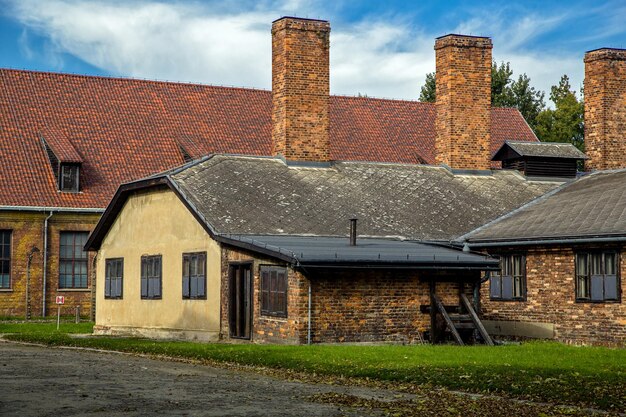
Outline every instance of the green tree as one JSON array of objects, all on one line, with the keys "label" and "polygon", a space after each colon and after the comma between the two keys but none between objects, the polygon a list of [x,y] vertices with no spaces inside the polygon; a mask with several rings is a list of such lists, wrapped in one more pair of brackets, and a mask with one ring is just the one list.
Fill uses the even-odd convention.
[{"label": "green tree", "polygon": [[[492,106],[497,107],[513,107],[518,108],[529,125],[534,129],[536,124],[536,119],[539,113],[545,108],[544,93],[530,86],[530,78],[525,74],[520,75],[516,81],[511,79],[513,72],[510,67],[510,63],[501,62],[499,65],[494,61],[492,64],[492,75],[491,96]],[[430,73],[426,75],[425,83],[421,88],[420,97],[420,101],[427,102],[435,102],[436,96],[436,88],[435,73]]]},{"label": "green tree", "polygon": [[419,101],[424,102],[435,102],[436,94],[436,90],[435,71],[430,73],[426,74],[425,84],[421,88],[420,94]]},{"label": "green tree", "polygon": [[551,87],[550,99],[554,102],[555,108],[542,110],[537,117],[536,133],[540,140],[551,142],[568,142],[573,144],[581,150],[584,150],[584,126],[583,122],[584,110],[583,100],[578,100],[576,93],[571,87],[567,75],[563,75],[560,80],[559,84]]},{"label": "green tree", "polygon": [[492,106],[499,107],[510,107],[513,105],[512,100],[512,95],[509,93],[511,80],[512,71],[510,68],[510,63],[505,63],[503,62],[499,65],[494,61],[492,65],[491,98]]},{"label": "green tree", "polygon": [[521,74],[516,81],[513,81],[507,91],[511,98],[509,107],[516,107],[533,130],[536,130],[537,118],[539,114],[545,107],[544,96],[544,92],[536,90],[534,87],[530,86],[530,78],[525,74]]}]

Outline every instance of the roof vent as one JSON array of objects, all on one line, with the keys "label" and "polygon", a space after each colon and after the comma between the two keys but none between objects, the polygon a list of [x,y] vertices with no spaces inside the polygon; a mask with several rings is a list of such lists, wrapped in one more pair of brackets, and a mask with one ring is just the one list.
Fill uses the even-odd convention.
[{"label": "roof vent", "polygon": [[350,246],[356,246],[357,230],[357,218],[354,218],[350,219]]},{"label": "roof vent", "polygon": [[570,143],[542,142],[512,141],[507,140],[493,156],[491,161],[502,161],[502,168],[519,170],[527,176],[542,177],[575,178],[577,175],[577,170],[578,162],[589,158]]}]

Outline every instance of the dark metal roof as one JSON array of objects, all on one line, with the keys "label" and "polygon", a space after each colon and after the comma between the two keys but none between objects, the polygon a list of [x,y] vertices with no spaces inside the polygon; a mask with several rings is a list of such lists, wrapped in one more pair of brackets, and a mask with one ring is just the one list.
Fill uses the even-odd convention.
[{"label": "dark metal roof", "polygon": [[535,157],[556,158],[579,159],[588,159],[587,156],[570,143],[542,142],[510,141],[508,139],[493,156],[491,160],[498,161],[502,160],[506,149],[510,148],[513,152],[521,157]]},{"label": "dark metal roof", "polygon": [[430,269],[444,267],[448,269],[456,268],[485,270],[498,268],[499,260],[438,245],[393,239],[359,238],[356,246],[350,246],[348,237],[291,236],[281,235],[229,235],[221,237],[229,239],[231,244],[273,256],[302,267],[358,267],[362,268],[375,267],[405,267]]},{"label": "dark metal roof", "polygon": [[468,242],[472,242],[479,246],[481,242],[500,242],[504,245],[521,244],[529,240],[571,239],[587,239],[626,236],[626,170],[616,170],[614,171],[599,171],[586,176],[538,199],[507,215],[471,232],[464,237]]}]

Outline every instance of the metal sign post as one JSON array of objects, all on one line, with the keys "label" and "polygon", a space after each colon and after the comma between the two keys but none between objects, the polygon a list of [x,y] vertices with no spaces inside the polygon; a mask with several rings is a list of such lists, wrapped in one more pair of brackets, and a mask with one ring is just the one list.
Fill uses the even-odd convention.
[{"label": "metal sign post", "polygon": [[56,304],[58,305],[57,320],[57,330],[59,330],[60,324],[60,317],[61,305],[65,304],[64,303],[64,296],[56,296]]}]

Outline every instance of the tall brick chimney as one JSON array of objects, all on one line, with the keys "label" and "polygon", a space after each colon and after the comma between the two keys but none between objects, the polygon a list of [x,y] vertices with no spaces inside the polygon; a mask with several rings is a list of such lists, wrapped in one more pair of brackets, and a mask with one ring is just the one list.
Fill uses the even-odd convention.
[{"label": "tall brick chimney", "polygon": [[272,29],[272,90],[273,94],[272,131],[273,155],[282,155],[288,160],[325,162],[330,160],[329,137],[329,44],[330,24],[326,21],[288,17],[284,17],[273,22]]},{"label": "tall brick chimney", "polygon": [[444,163],[452,168],[463,169],[490,169],[491,92],[492,43],[490,38],[450,34],[436,39],[435,45],[436,57],[436,117],[435,160],[437,164]]},{"label": "tall brick chimney", "polygon": [[584,95],[585,109],[584,119],[585,123],[585,151],[590,158],[586,163],[586,169],[591,170],[626,168],[626,49],[601,48],[587,52],[584,57],[585,67]]}]

